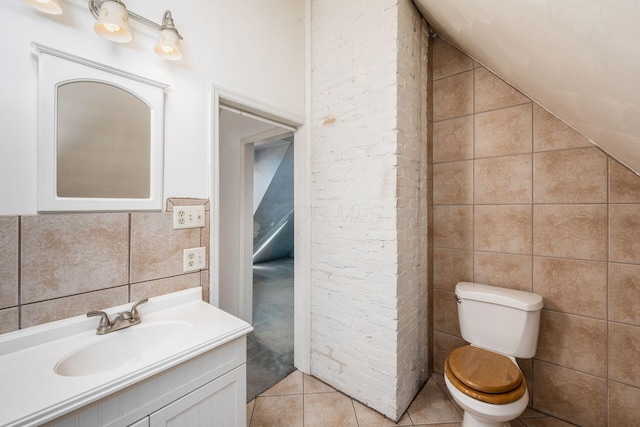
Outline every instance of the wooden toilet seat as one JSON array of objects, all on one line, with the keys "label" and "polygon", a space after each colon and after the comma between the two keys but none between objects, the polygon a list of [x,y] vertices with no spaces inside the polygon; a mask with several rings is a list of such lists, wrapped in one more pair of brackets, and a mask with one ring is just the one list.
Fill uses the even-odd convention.
[{"label": "wooden toilet seat", "polygon": [[526,382],[520,370],[508,357],[473,346],[465,346],[454,349],[446,359],[444,368],[446,376],[457,389],[474,399],[493,404],[505,404],[514,402],[521,398],[526,392]]}]

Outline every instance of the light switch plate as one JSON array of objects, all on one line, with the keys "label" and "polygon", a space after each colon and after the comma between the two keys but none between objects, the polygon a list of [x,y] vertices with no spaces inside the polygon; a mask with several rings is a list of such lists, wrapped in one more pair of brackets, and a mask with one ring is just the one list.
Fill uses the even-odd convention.
[{"label": "light switch plate", "polygon": [[183,271],[185,272],[194,271],[206,268],[206,247],[195,248],[185,249],[183,252]]},{"label": "light switch plate", "polygon": [[173,213],[173,228],[176,229],[197,228],[205,226],[205,210],[204,206],[175,206]]}]

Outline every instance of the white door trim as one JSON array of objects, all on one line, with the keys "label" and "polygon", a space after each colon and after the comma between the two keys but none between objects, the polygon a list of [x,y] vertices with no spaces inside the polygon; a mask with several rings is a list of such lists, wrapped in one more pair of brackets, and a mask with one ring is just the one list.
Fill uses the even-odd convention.
[{"label": "white door trim", "polygon": [[[310,272],[311,233],[309,156],[307,128],[304,117],[286,113],[258,101],[211,84],[209,88],[210,124],[210,161],[209,174],[210,224],[210,303],[219,307],[220,279],[219,275],[220,195],[219,179],[220,159],[219,121],[221,104],[245,111],[257,116],[298,128],[294,135],[294,202],[295,208],[294,251],[294,364],[297,369],[309,374],[311,361],[310,346],[311,337]],[[238,308],[241,313],[244,309],[242,299]]]},{"label": "white door trim", "polygon": [[254,142],[249,142],[241,141],[242,146],[240,151],[242,168],[240,178],[240,210],[242,217],[241,227],[239,231],[240,246],[239,265],[239,302],[238,313],[239,317],[253,325],[252,306],[253,308],[253,262],[252,258],[253,248],[253,238],[248,238],[253,234],[248,234],[249,230],[253,230],[253,180],[248,178],[253,178],[254,160],[253,156]]}]

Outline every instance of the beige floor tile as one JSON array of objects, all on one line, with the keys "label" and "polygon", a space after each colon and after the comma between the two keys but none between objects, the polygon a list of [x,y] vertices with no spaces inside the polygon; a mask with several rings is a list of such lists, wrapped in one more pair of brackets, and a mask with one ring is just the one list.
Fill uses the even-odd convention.
[{"label": "beige floor tile", "polygon": [[430,379],[425,386],[416,397],[408,410],[411,419],[415,425],[423,424],[446,423],[456,423],[462,421],[462,417],[440,388],[433,379]]},{"label": "beige floor tile", "polygon": [[397,424],[374,410],[354,400],[353,403],[358,424],[359,427],[377,427],[414,426],[406,412],[397,423]]},{"label": "beige floor tile", "polygon": [[[247,427],[271,426],[284,427],[412,427],[424,427],[437,425],[437,427],[461,427],[463,410],[455,404],[447,390],[442,374],[433,374],[426,385],[415,398],[408,410],[397,424],[375,411],[339,392],[316,378],[306,375],[299,371],[296,371],[255,400],[247,403]],[[516,420],[511,421],[511,427],[568,427],[573,425],[566,422],[546,415],[528,407],[523,414]],[[300,394],[303,388],[305,395]]]},{"label": "beige floor tile", "polygon": [[535,410],[530,408],[526,408],[524,412],[520,416],[519,418],[534,418],[545,417],[546,415]]},{"label": "beige floor tile", "polygon": [[303,372],[296,370],[290,374],[278,383],[267,390],[260,395],[261,396],[288,395],[299,394],[303,394]]},{"label": "beige floor tile", "polygon": [[330,386],[321,381],[314,377],[304,374],[303,373],[304,379],[304,394],[313,393],[320,393],[335,392],[336,390]]},{"label": "beige floor tile", "polygon": [[250,427],[303,427],[303,395],[289,395],[287,396],[271,396],[259,397],[255,400],[255,404],[251,418]]},{"label": "beige floor tile", "polygon": [[569,423],[553,417],[543,417],[539,418],[534,418],[520,419],[526,427],[570,427],[574,425]]},{"label": "beige floor tile", "polygon": [[440,374],[434,374],[439,376],[441,378],[436,378],[432,377],[430,380],[435,379],[436,383],[440,386],[441,391],[443,391],[446,397],[456,410],[460,414],[464,414],[464,410],[452,397],[450,392],[447,387],[444,379],[444,375]]},{"label": "beige floor tile", "polygon": [[255,399],[246,404],[246,412],[247,426],[249,426],[251,421],[251,417],[253,413],[253,411],[255,404]]},{"label": "beige floor tile", "polygon": [[430,424],[416,424],[415,427],[431,427],[435,425],[437,427],[460,427],[461,425],[461,423],[440,423],[432,424],[434,423]]},{"label": "beige floor tile", "polygon": [[358,427],[354,409],[352,399],[338,392],[331,393],[304,394],[304,427],[326,427],[330,426],[351,427]]}]

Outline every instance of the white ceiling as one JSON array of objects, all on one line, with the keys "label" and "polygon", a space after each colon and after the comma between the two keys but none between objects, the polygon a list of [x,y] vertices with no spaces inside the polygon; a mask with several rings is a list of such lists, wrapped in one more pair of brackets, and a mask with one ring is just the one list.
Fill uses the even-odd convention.
[{"label": "white ceiling", "polygon": [[414,0],[422,14],[438,35],[451,42],[609,153],[635,171],[640,173],[640,0]]}]

